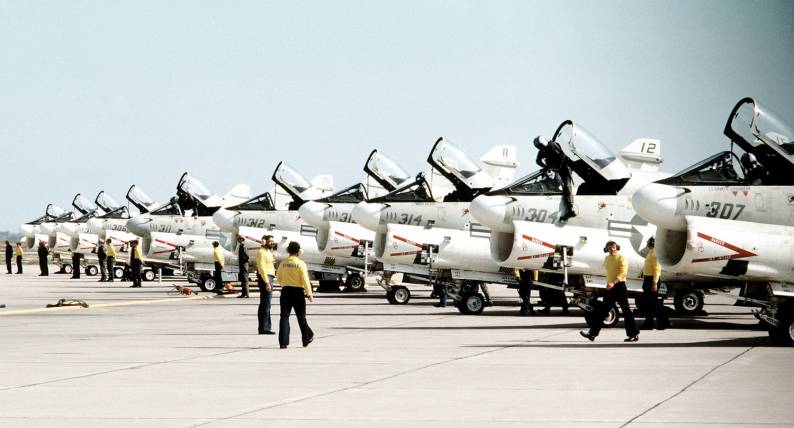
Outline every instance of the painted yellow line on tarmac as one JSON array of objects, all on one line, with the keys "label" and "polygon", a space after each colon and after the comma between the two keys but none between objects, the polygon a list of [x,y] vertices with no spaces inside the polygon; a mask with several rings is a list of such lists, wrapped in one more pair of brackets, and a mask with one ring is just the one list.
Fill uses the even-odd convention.
[{"label": "painted yellow line on tarmac", "polygon": [[48,308],[43,308],[25,309],[10,311],[0,311],[0,316],[24,315],[45,312],[54,312],[62,310],[68,310],[75,309],[82,310],[94,308],[101,308],[138,305],[154,304],[168,302],[174,302],[192,300],[201,300],[210,299],[213,297],[207,296],[194,296],[190,297],[156,299],[148,300],[133,300],[99,304],[89,304],[89,308],[84,308],[80,306],[63,306]]}]

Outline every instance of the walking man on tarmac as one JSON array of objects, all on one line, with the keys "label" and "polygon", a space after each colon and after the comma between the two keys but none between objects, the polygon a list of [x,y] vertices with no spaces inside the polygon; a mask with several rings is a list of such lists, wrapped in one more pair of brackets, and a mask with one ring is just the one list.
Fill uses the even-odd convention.
[{"label": "walking man on tarmac", "polygon": [[216,295],[223,295],[223,290],[224,285],[223,283],[222,272],[224,265],[224,256],[221,250],[217,241],[213,241],[212,245],[213,247],[214,269],[213,275],[213,279],[215,283],[215,291]]},{"label": "walking man on tarmac", "polygon": [[17,274],[22,274],[23,272],[22,262],[24,254],[24,250],[23,250],[21,242],[17,242],[16,244],[15,251],[16,256]]},{"label": "walking man on tarmac", "polygon": [[81,274],[80,270],[81,268],[81,264],[80,262],[82,254],[76,252],[72,252],[72,274],[71,279],[80,279]]},{"label": "walking man on tarmac", "polygon": [[567,157],[564,153],[558,142],[553,140],[549,142],[542,136],[539,136],[534,139],[533,144],[538,150],[536,161],[539,167],[551,170],[559,174],[560,178],[563,182],[563,203],[564,211],[560,216],[559,220],[563,222],[571,218],[576,216],[573,205],[573,188],[572,173]]},{"label": "walking man on tarmac", "polygon": [[129,288],[138,288],[142,287],[141,282],[141,273],[143,260],[142,259],[142,255],[137,239],[130,241],[130,260],[131,276],[132,284]]},{"label": "walking man on tarmac", "polygon": [[258,334],[276,334],[272,331],[271,314],[271,307],[273,287],[275,278],[275,258],[272,252],[273,245],[273,237],[270,235],[265,235],[262,239],[260,248],[257,253],[256,265],[257,271],[257,284],[260,291],[260,299],[257,316],[258,316]]},{"label": "walking man on tarmac", "polygon": [[655,248],[655,237],[650,237],[647,242],[648,253],[646,255],[642,274],[643,276],[643,292],[642,297],[644,302],[645,316],[645,321],[640,329],[649,330],[655,328],[662,330],[670,326],[670,322],[665,311],[664,306],[658,295],[658,287],[661,271],[661,266],[657,259]]},{"label": "walking man on tarmac", "polygon": [[9,241],[10,240],[6,240],[5,243],[5,257],[7,272],[7,274],[12,274],[12,262],[14,251],[14,250]]},{"label": "walking man on tarmac", "polygon": [[534,282],[537,278],[537,271],[523,270],[515,269],[515,274],[519,282],[518,287],[518,292],[521,302],[520,315],[525,316],[534,315],[534,309],[530,301],[532,287]]},{"label": "walking man on tarmac", "polygon": [[604,264],[607,280],[607,293],[603,300],[603,304],[597,307],[598,316],[594,317],[595,321],[589,332],[581,330],[579,334],[591,341],[594,341],[601,329],[610,309],[616,303],[620,306],[624,320],[627,337],[623,342],[638,342],[639,332],[636,326],[635,319],[629,306],[626,285],[626,280],[628,272],[628,263],[624,256],[619,253],[619,247],[615,241],[608,241],[604,249],[608,254],[605,258]]},{"label": "walking man on tarmac", "polygon": [[280,313],[279,342],[281,350],[287,348],[289,344],[290,328],[289,317],[294,307],[301,333],[303,347],[308,346],[313,340],[314,335],[306,320],[306,302],[304,298],[308,299],[309,304],[313,302],[312,288],[305,263],[299,258],[300,246],[299,242],[291,241],[287,248],[289,257],[280,263],[277,273],[277,279],[281,286],[280,301]]},{"label": "walking man on tarmac", "polygon": [[114,247],[110,238],[107,238],[105,245],[106,245],[105,250],[107,255],[106,264],[108,275],[107,282],[114,282],[115,268],[116,251]]},{"label": "walking man on tarmac", "polygon": [[44,242],[40,241],[37,251],[39,260],[40,272],[39,276],[48,276],[48,256],[49,252]]},{"label": "walking man on tarmac", "polygon": [[248,270],[249,256],[247,253],[245,246],[245,238],[239,235],[238,240],[238,258],[239,268],[238,279],[241,284],[242,291],[238,298],[249,298]]},{"label": "walking man on tarmac", "polygon": [[107,253],[104,245],[100,242],[97,246],[97,253],[98,261],[100,269],[101,277],[99,282],[103,282],[107,281],[106,266]]}]

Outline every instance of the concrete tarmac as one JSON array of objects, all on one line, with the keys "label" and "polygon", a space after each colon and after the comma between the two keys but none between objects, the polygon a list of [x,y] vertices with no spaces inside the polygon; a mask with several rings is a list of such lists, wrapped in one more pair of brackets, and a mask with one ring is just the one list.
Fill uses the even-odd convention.
[{"label": "concrete tarmac", "polygon": [[[191,299],[168,294],[174,280],[146,284],[140,289],[127,288],[128,283],[100,284],[94,276],[70,281],[65,274],[38,278],[36,266],[25,266],[29,274],[0,276],[0,347],[0,426],[211,426],[343,426],[347,427],[502,426],[793,426],[794,410],[789,401],[794,391],[794,349],[773,347],[747,308],[736,307],[727,299],[707,295],[707,317],[674,319],[675,329],[641,332],[639,343],[623,343],[623,328],[605,329],[593,344],[578,336],[585,323],[578,309],[563,317],[556,308],[548,316],[519,317],[516,291],[492,285],[496,304],[479,316],[461,316],[454,307],[434,308],[427,287],[411,286],[415,296],[407,306],[389,305],[381,288],[372,285],[362,294],[320,294],[308,308],[308,320],[317,338],[308,348],[301,347],[298,326],[293,314],[291,346],[280,350],[276,336],[257,335],[257,293],[250,299],[228,297]],[[40,310],[61,298],[85,299],[89,306]],[[278,325],[278,292],[274,293],[273,322]]]}]

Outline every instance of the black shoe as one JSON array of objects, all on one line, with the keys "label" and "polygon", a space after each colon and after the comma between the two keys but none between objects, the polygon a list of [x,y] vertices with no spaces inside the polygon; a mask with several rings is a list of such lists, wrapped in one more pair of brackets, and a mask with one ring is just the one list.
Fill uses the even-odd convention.
[{"label": "black shoe", "polygon": [[445,307],[447,306],[440,303],[437,303],[432,306],[437,307]]},{"label": "black shoe", "polygon": [[550,314],[550,310],[547,306],[547,308],[545,308],[539,311],[541,313],[545,315],[546,315]]},{"label": "black shoe", "polygon": [[280,349],[286,349],[288,346],[289,345],[280,345]]},{"label": "black shoe", "polygon": [[570,208],[566,210],[566,212],[561,215],[559,219],[562,222],[564,222],[571,218],[576,217],[576,215],[577,215],[573,209],[574,208]]},{"label": "black shoe", "polygon": [[259,334],[271,335],[275,335],[276,333],[273,331],[265,331]]},{"label": "black shoe", "polygon": [[672,327],[672,323],[667,323],[669,324],[661,325],[657,325],[656,328],[658,330],[664,330]]},{"label": "black shoe", "polygon": [[303,347],[307,347],[309,344],[313,342],[313,336],[308,339],[308,340],[303,343]]},{"label": "black shoe", "polygon": [[624,338],[624,342],[638,342],[639,335],[637,334],[638,335],[631,336],[625,339]]},{"label": "black shoe", "polygon": [[591,333],[583,331],[580,331],[579,334],[583,337],[587,339],[592,342],[595,340],[596,336],[591,334]]},{"label": "black shoe", "polygon": [[238,296],[236,297],[238,298],[249,298],[249,295],[240,295]]}]

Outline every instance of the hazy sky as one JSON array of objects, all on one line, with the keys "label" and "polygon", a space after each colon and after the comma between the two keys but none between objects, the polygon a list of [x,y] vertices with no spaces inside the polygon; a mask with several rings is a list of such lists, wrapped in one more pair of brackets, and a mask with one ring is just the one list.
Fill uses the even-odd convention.
[{"label": "hazy sky", "polygon": [[503,1],[325,1],[319,2],[79,1],[1,1],[0,6],[0,169],[0,230],[17,230],[19,223],[38,217],[50,201],[67,207],[77,191],[93,197],[103,189],[121,201],[129,185],[136,183],[161,202],[172,195],[181,172],[188,171],[220,194],[236,183],[249,183],[257,193],[272,187],[270,176],[281,159],[310,177],[321,173],[334,174],[337,188],[363,179],[362,166],[371,148],[379,148],[412,172],[425,168],[425,158],[437,136],[443,136],[477,158],[495,144],[517,145],[523,174],[535,169],[531,139],[539,134],[549,137],[561,121],[574,118],[616,152],[637,137],[661,138],[666,169],[674,172],[729,145],[721,133],[729,111],[740,98],[752,95],[794,123],[794,1],[559,2]]}]

